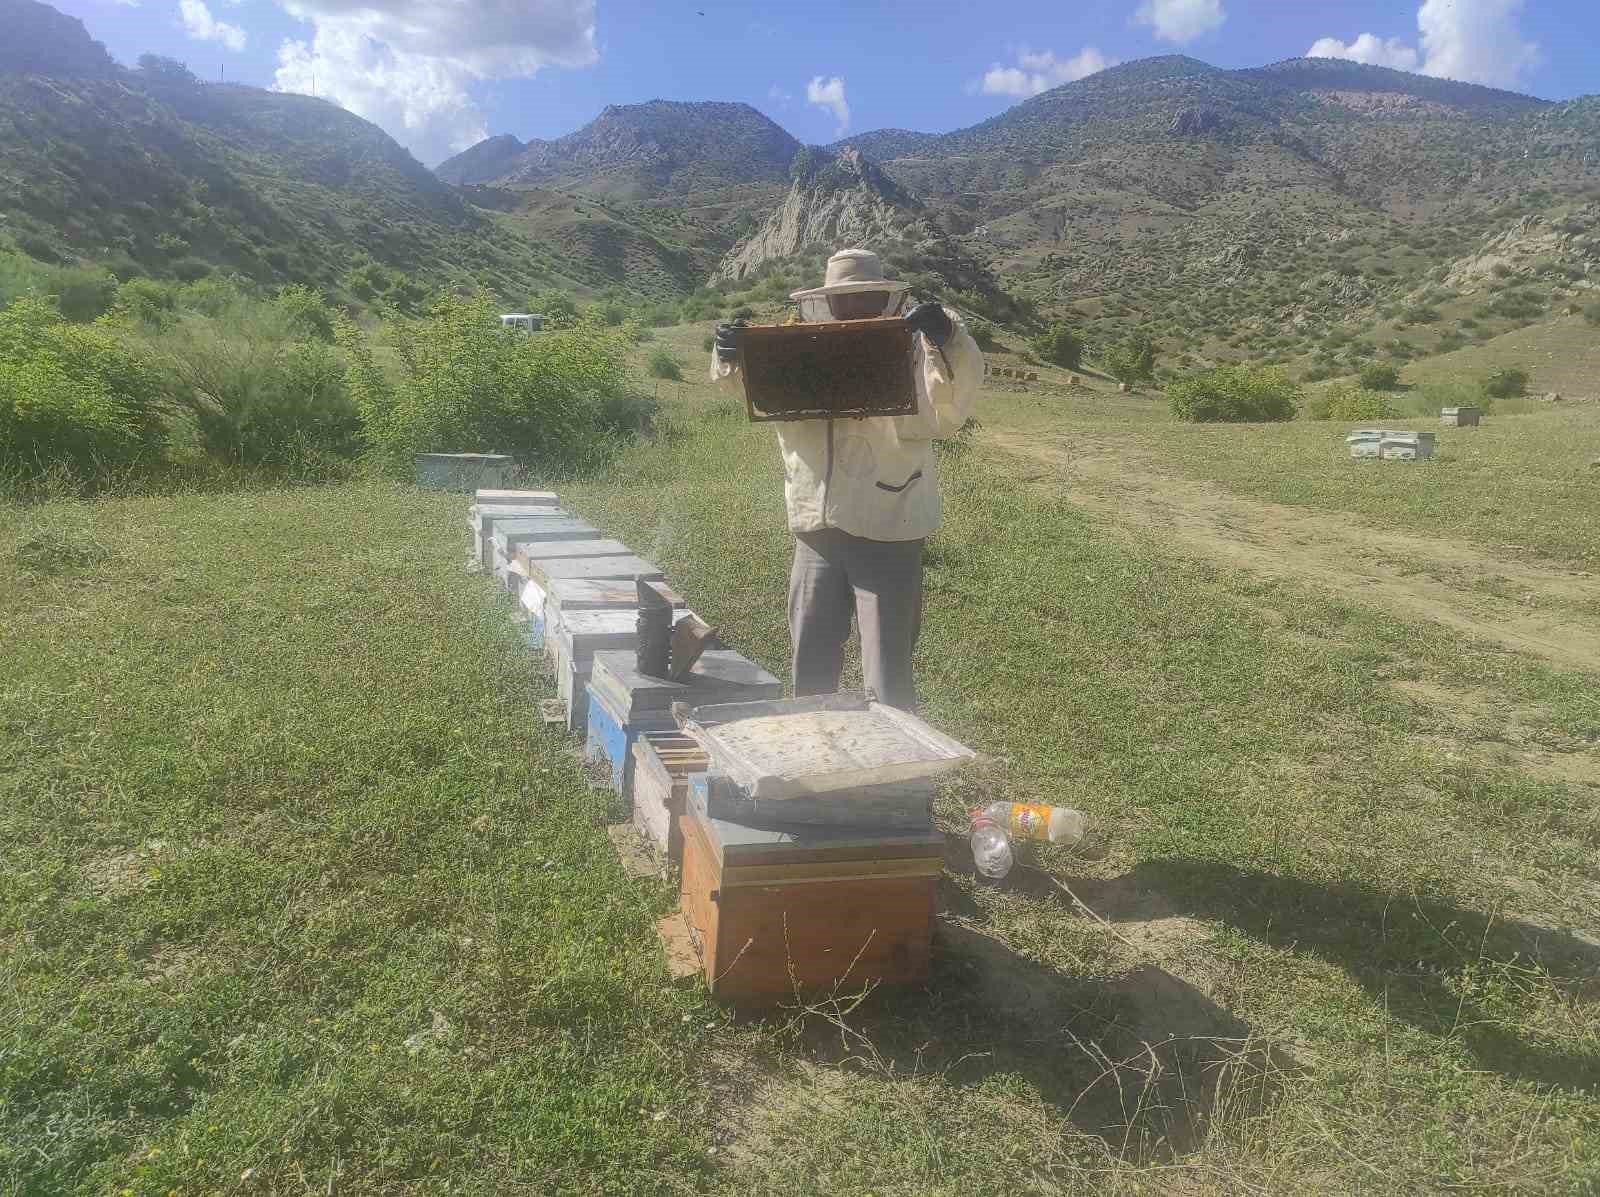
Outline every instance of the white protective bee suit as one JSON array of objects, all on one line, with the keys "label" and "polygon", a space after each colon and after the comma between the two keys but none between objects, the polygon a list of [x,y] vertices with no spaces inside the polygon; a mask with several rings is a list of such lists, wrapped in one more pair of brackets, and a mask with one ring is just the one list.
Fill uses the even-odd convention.
[{"label": "white protective bee suit", "polygon": [[[788,522],[797,539],[789,596],[795,694],[829,693],[837,689],[853,610],[859,626],[865,686],[886,702],[910,710],[916,702],[910,661],[920,629],[922,595],[921,558],[923,540],[939,527],[942,511],[933,441],[953,435],[967,422],[983,376],[983,356],[958,314],[945,308],[953,329],[941,349],[922,334],[914,338],[918,409],[910,416],[810,420],[778,424],[778,440],[785,467]],[[884,279],[877,256],[866,251],[848,250],[831,258],[824,287],[794,294],[803,307],[828,295],[883,291],[888,315],[898,311],[907,286]],[[712,379],[731,380],[738,367],[712,353]]]}]

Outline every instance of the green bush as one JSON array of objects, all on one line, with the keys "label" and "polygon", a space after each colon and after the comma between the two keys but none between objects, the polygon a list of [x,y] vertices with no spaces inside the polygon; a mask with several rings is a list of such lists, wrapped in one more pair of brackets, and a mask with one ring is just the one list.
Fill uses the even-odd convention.
[{"label": "green bush", "polygon": [[1517,367],[1503,367],[1494,371],[1484,383],[1484,393],[1494,398],[1515,398],[1526,394],[1530,380],[1527,371]]},{"label": "green bush", "polygon": [[1107,371],[1117,380],[1130,386],[1153,378],[1155,373],[1155,350],[1153,341],[1147,336],[1136,334],[1125,345],[1108,350],[1102,357],[1102,363]]},{"label": "green bush", "polygon": [[1175,418],[1191,422],[1266,422],[1292,420],[1299,408],[1300,390],[1280,369],[1224,366],[1190,377],[1168,388],[1169,401]]},{"label": "green bush", "polygon": [[989,321],[981,317],[974,316],[966,321],[968,331],[980,349],[987,351],[993,349],[997,342],[995,326]]},{"label": "green bush", "polygon": [[649,361],[648,370],[651,377],[664,380],[681,381],[683,377],[680,365],[670,352],[664,348],[660,348],[653,353]]},{"label": "green bush", "polygon": [[423,317],[393,322],[388,337],[398,357],[397,379],[393,382],[376,366],[368,339],[347,318],[338,320],[338,338],[351,360],[349,381],[363,418],[366,439],[375,461],[396,475],[410,476],[418,453],[488,451],[510,453],[542,479],[551,480],[592,472],[605,464],[651,416],[651,404],[628,387],[625,340],[614,330],[590,322],[528,338],[501,336],[496,311],[485,301],[446,294],[436,298]]},{"label": "green bush", "polygon": [[17,299],[0,312],[0,470],[10,480],[24,483],[63,470],[78,482],[93,484],[114,468],[159,455],[164,436],[160,379],[147,360],[102,328],[71,324],[43,299]]},{"label": "green bush", "polygon": [[331,344],[334,339],[334,325],[333,314],[319,294],[304,284],[290,284],[279,289],[274,304],[290,329],[303,337]]},{"label": "green bush", "polygon": [[202,450],[217,461],[232,464],[270,466],[301,477],[329,474],[336,460],[354,456],[359,450],[360,416],[346,386],[344,361],[332,346],[307,335],[304,297],[264,301],[237,294],[213,316],[188,310],[151,341],[174,405],[187,414]]},{"label": "green bush", "polygon": [[147,278],[137,278],[124,283],[119,287],[112,313],[117,320],[143,331],[157,331],[169,327],[177,319],[177,298],[173,286]]},{"label": "green bush", "polygon": [[1400,413],[1389,396],[1379,391],[1349,386],[1329,388],[1307,400],[1304,413],[1308,419],[1360,422],[1397,418]]},{"label": "green bush", "polygon": [[1592,325],[1600,326],[1600,302],[1588,304],[1583,310],[1583,314],[1586,321]]},{"label": "green bush", "polygon": [[1084,345],[1082,339],[1063,323],[1056,323],[1033,340],[1034,349],[1042,360],[1069,369],[1077,369],[1081,363]]},{"label": "green bush", "polygon": [[1398,368],[1390,364],[1373,362],[1363,366],[1359,373],[1361,388],[1370,391],[1388,391],[1396,389],[1399,384],[1400,377]]}]

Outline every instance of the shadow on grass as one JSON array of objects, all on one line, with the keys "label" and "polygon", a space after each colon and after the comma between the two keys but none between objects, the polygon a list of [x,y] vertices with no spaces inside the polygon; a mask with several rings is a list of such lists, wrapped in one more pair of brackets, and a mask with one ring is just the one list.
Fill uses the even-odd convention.
[{"label": "shadow on grass", "polygon": [[[924,990],[884,989],[843,1014],[846,1003],[808,1003],[806,1018],[795,1020],[811,1057],[820,1062],[861,1067],[895,1081],[935,1073],[954,1085],[974,1086],[996,1077],[1020,1078],[1080,1132],[1098,1138],[1118,1159],[1137,1164],[1171,1160],[1199,1148],[1213,1119],[1259,1114],[1275,1102],[1283,1080],[1298,1067],[1289,1055],[1263,1042],[1250,1027],[1184,980],[1149,962],[1109,977],[1073,977],[1029,959],[972,923],[982,917],[968,895],[946,883],[939,894],[944,913],[937,928],[929,983]],[[973,864],[964,838],[952,837],[946,867],[971,874]]]},{"label": "shadow on grass", "polygon": [[[1124,876],[1108,880],[1077,879],[1071,886],[1081,900],[1112,923],[1130,924],[1171,916],[1197,917],[1225,924],[1261,942],[1289,946],[1297,953],[1314,955],[1339,966],[1395,1016],[1429,1034],[1460,1040],[1482,1067],[1514,1079],[1584,1091],[1600,1090],[1600,1063],[1593,1054],[1556,1048],[1528,1033],[1515,1007],[1518,998],[1542,987],[1559,1002],[1574,1006],[1594,1001],[1600,984],[1600,945],[1567,932],[1496,917],[1446,904],[1349,884],[1326,885],[1293,877],[1241,870],[1219,862],[1187,859],[1146,861]],[[1072,908],[1070,901],[1045,873],[1019,868],[1009,880],[1018,890]]]}]

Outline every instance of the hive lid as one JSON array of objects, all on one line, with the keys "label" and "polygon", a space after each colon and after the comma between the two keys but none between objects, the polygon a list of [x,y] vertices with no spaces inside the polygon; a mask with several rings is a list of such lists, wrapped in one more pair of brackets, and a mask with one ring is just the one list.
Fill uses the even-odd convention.
[{"label": "hive lid", "polygon": [[680,725],[706,747],[719,768],[753,798],[774,801],[937,776],[976,759],[977,753],[936,730],[915,715],[873,700],[859,691],[818,697],[694,707],[684,713]]}]

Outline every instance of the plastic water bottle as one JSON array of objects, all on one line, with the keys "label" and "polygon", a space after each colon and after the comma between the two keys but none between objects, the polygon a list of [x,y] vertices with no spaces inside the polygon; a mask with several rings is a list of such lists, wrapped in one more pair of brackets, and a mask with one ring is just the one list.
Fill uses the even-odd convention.
[{"label": "plastic water bottle", "polygon": [[1073,809],[1042,804],[1008,803],[994,803],[973,812],[971,844],[975,868],[980,875],[991,880],[1001,880],[1007,876],[1016,863],[1013,839],[1032,839],[1070,846],[1080,843],[1086,833],[1086,819],[1082,813]]},{"label": "plastic water bottle", "polygon": [[987,817],[987,808],[974,813],[971,838],[972,854],[976,870],[981,876],[993,880],[1000,880],[1008,875],[1014,864],[1014,855],[1010,838],[1004,829],[993,820]]},{"label": "plastic water bottle", "polygon": [[1045,841],[1070,847],[1078,843],[1083,839],[1087,829],[1086,817],[1080,812],[1070,808],[1041,804],[999,802],[983,808],[978,817],[1004,829],[1011,838]]}]

